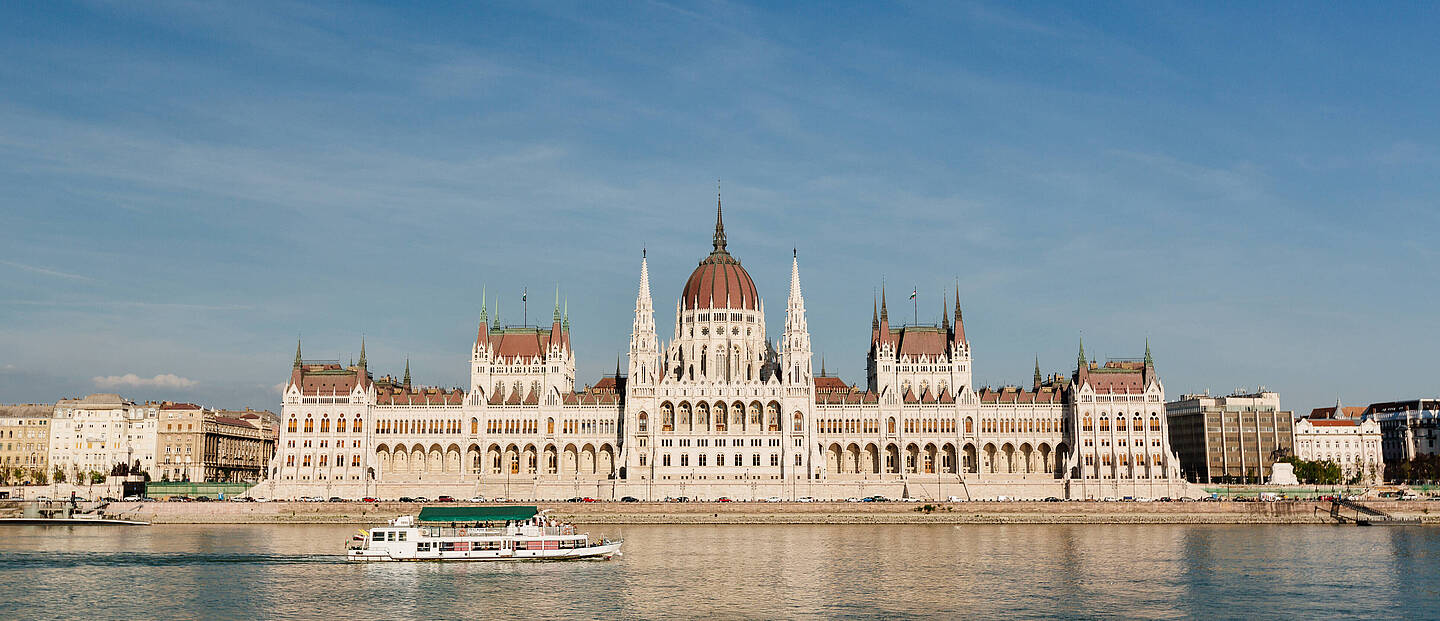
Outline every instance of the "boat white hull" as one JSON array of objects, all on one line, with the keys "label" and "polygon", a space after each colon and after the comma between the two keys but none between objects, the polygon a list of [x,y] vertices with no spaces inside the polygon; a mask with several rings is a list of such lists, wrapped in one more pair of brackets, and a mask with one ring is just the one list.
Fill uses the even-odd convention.
[{"label": "boat white hull", "polygon": [[15,525],[62,525],[66,526],[83,525],[138,526],[148,526],[150,522],[118,519],[80,518],[0,518],[0,525],[8,524]]},{"label": "boat white hull", "polygon": [[619,553],[622,542],[614,542],[585,548],[556,550],[489,550],[416,552],[395,557],[389,550],[348,550],[346,560],[360,562],[437,561],[483,562],[488,561],[549,561],[595,559],[608,559]]}]

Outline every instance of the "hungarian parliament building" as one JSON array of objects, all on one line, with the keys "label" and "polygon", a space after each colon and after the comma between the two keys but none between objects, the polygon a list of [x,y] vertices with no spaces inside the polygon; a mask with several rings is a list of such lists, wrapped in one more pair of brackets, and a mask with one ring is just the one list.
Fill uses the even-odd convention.
[{"label": "hungarian parliament building", "polygon": [[929,499],[1158,497],[1187,495],[1165,425],[1165,392],[1146,345],[1144,360],[1088,362],[1082,342],[1073,373],[1042,376],[1038,364],[1031,385],[977,388],[973,384],[973,354],[957,295],[953,313],[934,325],[892,326],[883,293],[873,313],[864,383],[815,373],[798,260],[793,258],[785,317],[776,342],[767,331],[764,302],[749,274],[728,250],[719,201],[711,252],[695,267],[676,300],[674,329],[667,342],[657,335],[647,259],[642,255],[627,366],[578,391],[568,315],[557,304],[549,327],[503,325],[483,307],[470,355],[466,390],[412,385],[407,362],[403,378],[371,374],[363,345],[357,364],[303,360],[299,346],[284,390],[279,444],[267,484],[272,496],[483,496],[527,499],[602,498],[838,499],[876,495]]}]

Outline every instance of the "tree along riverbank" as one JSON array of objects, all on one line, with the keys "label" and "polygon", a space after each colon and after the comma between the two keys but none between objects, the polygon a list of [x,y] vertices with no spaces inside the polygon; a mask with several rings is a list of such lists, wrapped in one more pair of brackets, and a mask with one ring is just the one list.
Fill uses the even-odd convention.
[{"label": "tree along riverbank", "polygon": [[[1074,523],[1119,524],[1298,524],[1333,523],[1328,502],[1296,501],[1264,502],[972,502],[940,503],[885,502],[865,503],[832,502],[664,503],[659,502],[533,503],[563,519],[582,524],[972,524],[1016,523],[1051,524]],[[301,502],[150,502],[110,504],[106,512],[158,524],[257,523],[350,524],[378,524],[396,516],[416,514],[423,505],[419,503]],[[1440,524],[1440,501],[1377,501],[1364,504],[1397,517],[1418,518],[1428,524]],[[13,503],[0,504],[0,514],[19,511]]]}]

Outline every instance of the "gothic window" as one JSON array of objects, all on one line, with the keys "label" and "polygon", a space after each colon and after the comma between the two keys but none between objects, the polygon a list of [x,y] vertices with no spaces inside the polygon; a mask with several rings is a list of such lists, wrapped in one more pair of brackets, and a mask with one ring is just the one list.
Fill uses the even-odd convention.
[{"label": "gothic window", "polygon": [[973,434],[973,418],[967,417],[964,422],[964,432],[967,434]]},{"label": "gothic window", "polygon": [[648,413],[641,411],[638,416],[638,433],[646,433],[648,428]]},{"label": "gothic window", "polygon": [[1102,412],[1100,419],[1099,431],[1105,432],[1110,430],[1108,415]]},{"label": "gothic window", "polygon": [[895,418],[891,417],[888,420],[887,431],[888,429],[888,434],[892,434],[892,435],[896,433],[896,422]]},{"label": "gothic window", "polygon": [[320,427],[320,432],[324,433],[330,431],[330,420],[326,414],[321,420]]},{"label": "gothic window", "polygon": [[1090,416],[1086,415],[1083,419],[1082,426],[1082,431],[1089,432],[1093,431],[1093,422]]},{"label": "gothic window", "polygon": [[661,405],[662,426],[661,431],[673,431],[675,422],[674,417],[673,407],[670,402],[666,402]]},{"label": "gothic window", "polygon": [[313,432],[314,428],[313,420],[308,414],[304,424],[304,432],[308,433]]},{"label": "gothic window", "polygon": [[801,432],[803,429],[803,418],[802,413],[798,412],[794,412],[793,421],[793,432]]},{"label": "gothic window", "polygon": [[297,430],[297,419],[293,418],[289,418],[287,430],[290,433],[295,433]]}]

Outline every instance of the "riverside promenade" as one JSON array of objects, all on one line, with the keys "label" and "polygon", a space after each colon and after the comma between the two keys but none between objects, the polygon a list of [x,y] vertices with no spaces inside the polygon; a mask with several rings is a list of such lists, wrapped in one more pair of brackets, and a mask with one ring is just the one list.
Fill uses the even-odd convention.
[{"label": "riverside promenade", "polygon": [[[1029,502],[972,502],[940,503],[888,502],[861,503],[839,502],[722,503],[712,502],[667,503],[659,502],[534,503],[564,519],[582,524],[1097,524],[1332,524],[1328,502],[1296,501],[1266,502]],[[123,517],[161,524],[376,524],[397,516],[417,513],[422,503],[378,502],[276,502],[257,503],[225,502],[175,502],[113,503],[108,510]],[[1440,524],[1440,501],[1374,501],[1365,504],[1398,517],[1419,518],[1424,524]]]}]

